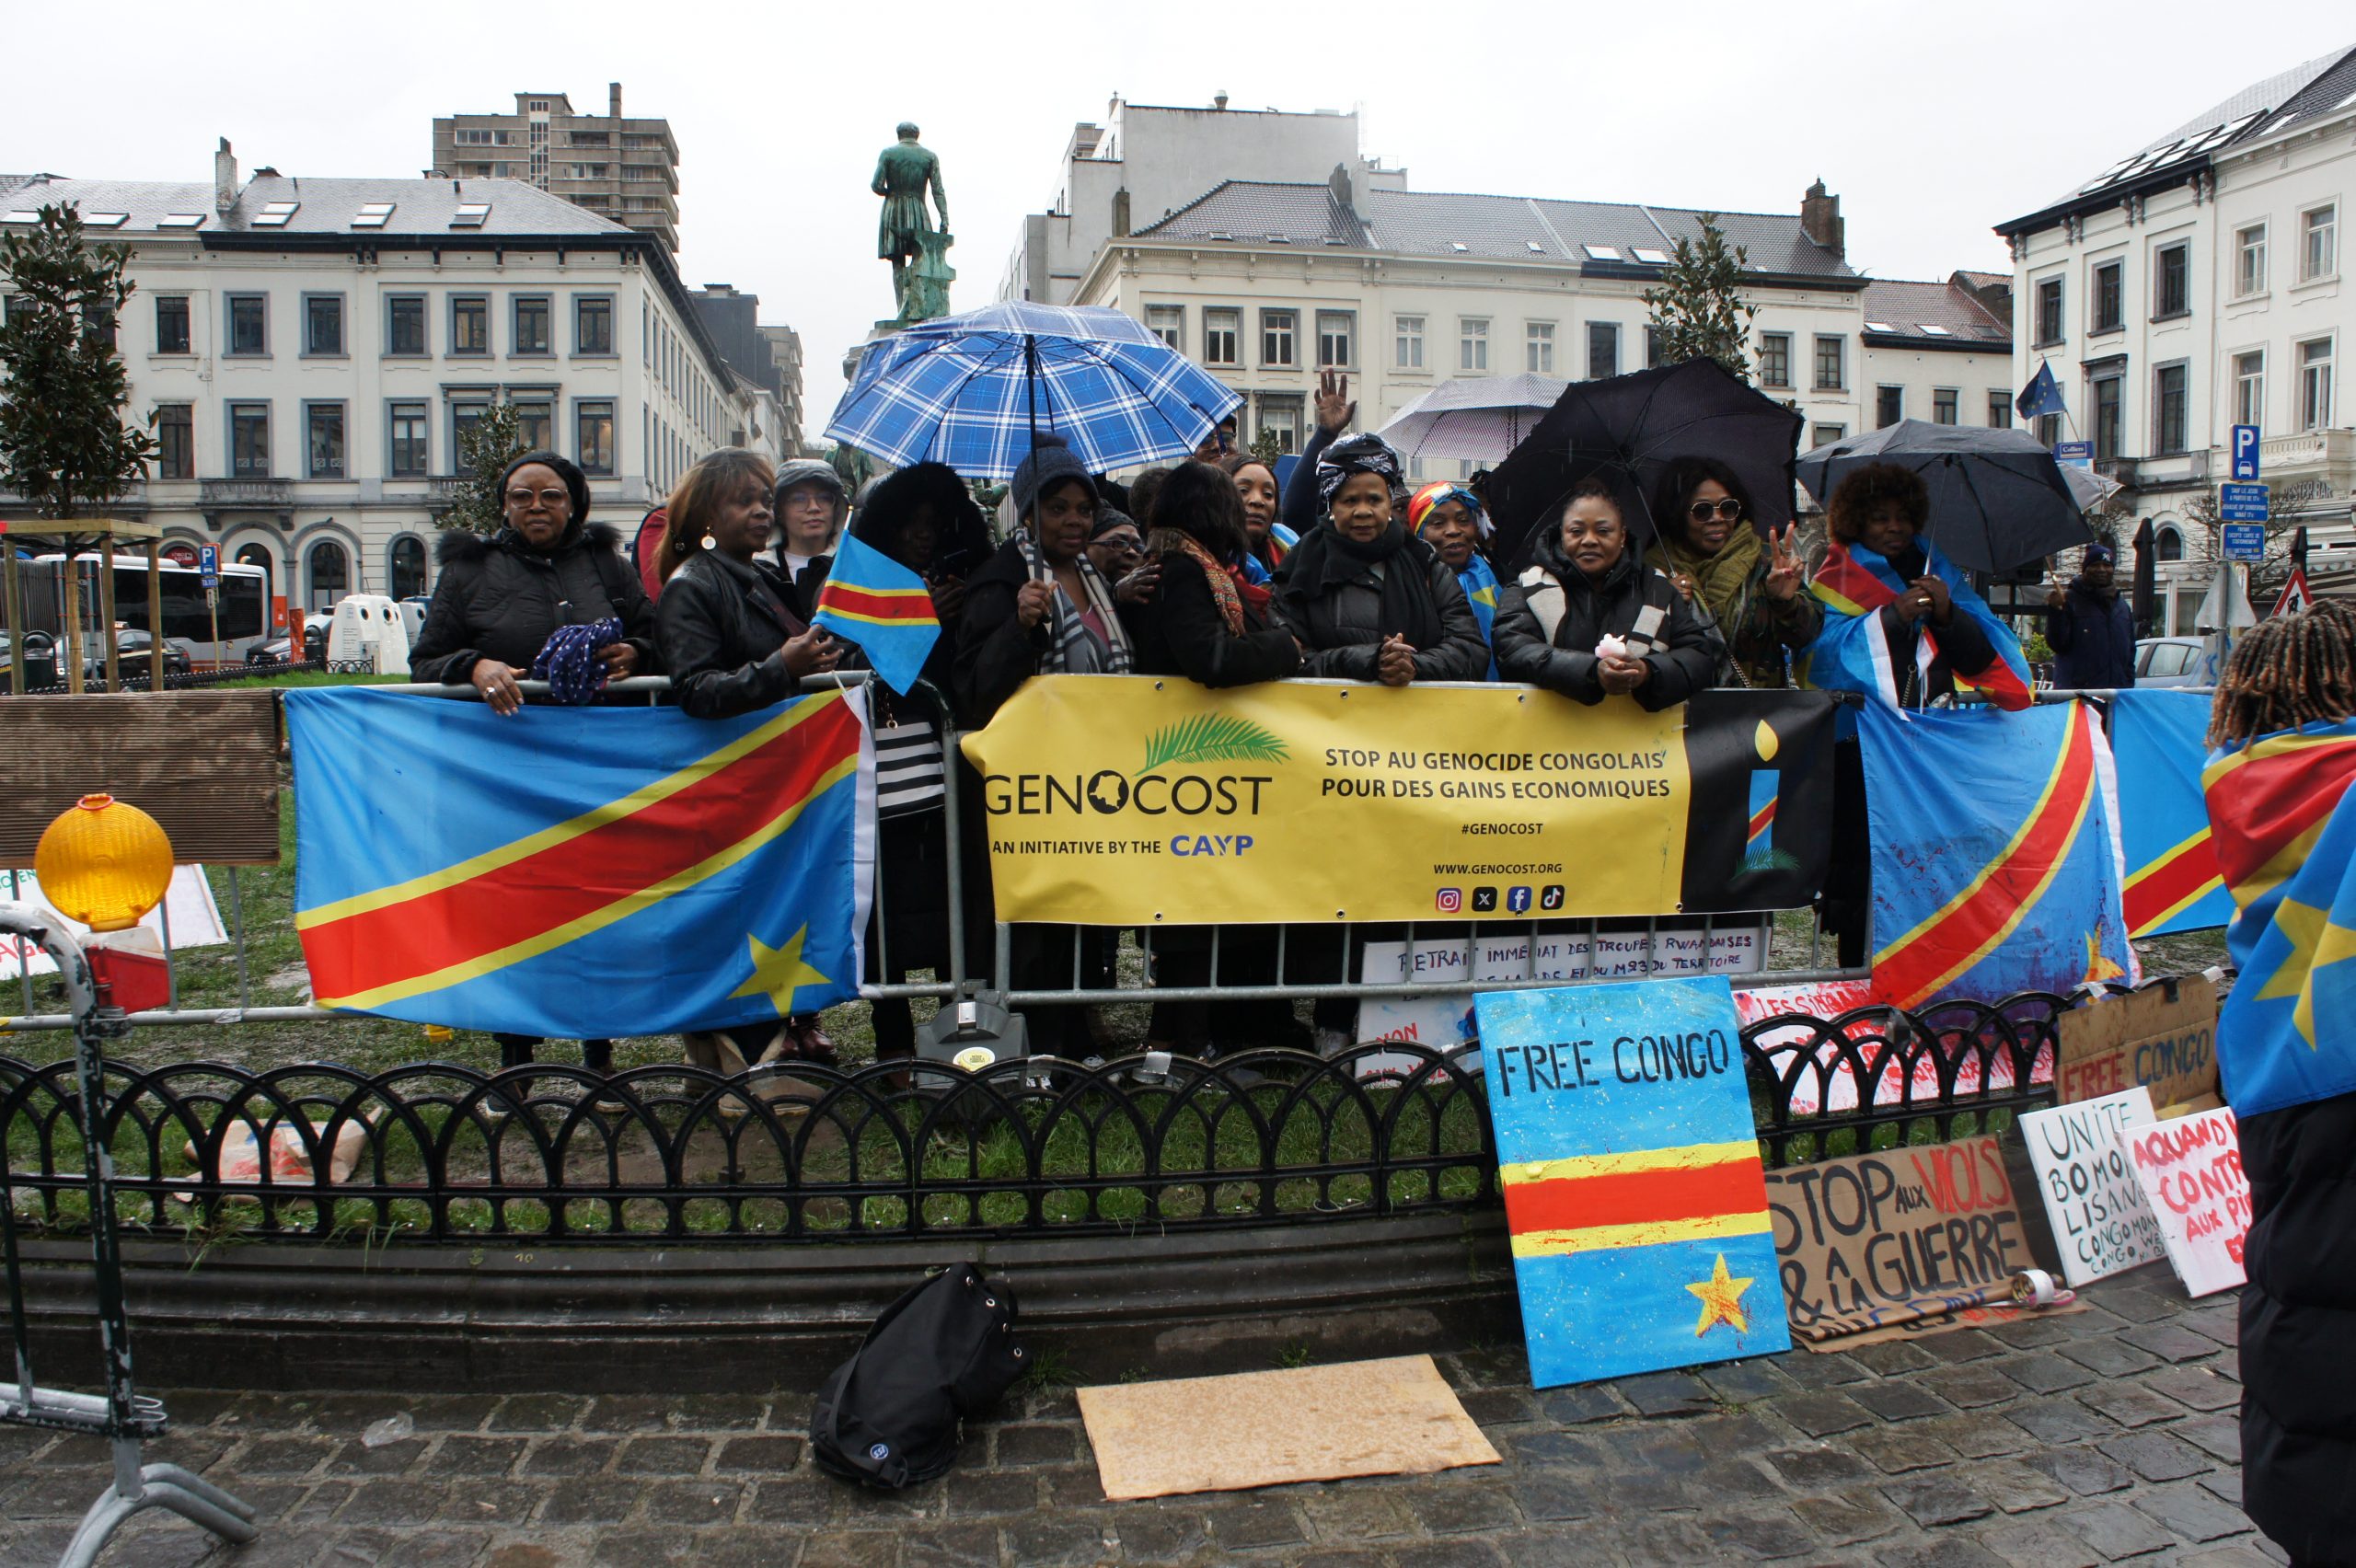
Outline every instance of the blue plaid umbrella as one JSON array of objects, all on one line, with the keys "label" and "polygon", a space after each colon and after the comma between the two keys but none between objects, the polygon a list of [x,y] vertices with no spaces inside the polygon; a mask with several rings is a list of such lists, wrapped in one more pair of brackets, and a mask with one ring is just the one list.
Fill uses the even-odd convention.
[{"label": "blue plaid umbrella", "polygon": [[920,324],[869,346],[825,433],[901,467],[930,460],[945,463],[968,478],[1009,478],[1040,431],[1058,433],[1095,473],[1190,453],[1242,399],[1133,319],[1112,309],[1009,302]]}]

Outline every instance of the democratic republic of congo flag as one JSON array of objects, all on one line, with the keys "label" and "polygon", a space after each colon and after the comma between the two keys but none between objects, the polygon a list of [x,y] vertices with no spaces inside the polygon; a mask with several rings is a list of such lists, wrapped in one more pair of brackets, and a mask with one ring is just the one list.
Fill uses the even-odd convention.
[{"label": "democratic republic of congo flag", "polygon": [[763,1021],[840,1001],[857,992],[872,856],[872,767],[861,690],[827,691],[726,721],[698,720],[672,708],[534,706],[504,718],[484,707],[383,686],[288,692],[299,853],[294,915],[318,1006],[457,1027],[563,1038],[665,1033]]},{"label": "democratic republic of congo flag", "polygon": [[1490,1110],[1533,1385],[1542,1388],[1779,1351],[1791,1343],[1729,982],[1718,977],[1478,994],[1475,998]]},{"label": "democratic republic of congo flag", "polygon": [[2269,734],[2244,748],[2218,753],[2205,770],[2204,783],[2218,865],[2237,907],[2227,941],[2239,975],[2221,1012],[2216,1046],[2226,1100],[2241,1117],[2356,1091],[2356,807],[2347,803],[2351,780],[2356,780],[2356,720]]},{"label": "democratic republic of congo flag", "polygon": [[2130,935],[2136,939],[2226,925],[2235,909],[2219,869],[2201,784],[2211,699],[2208,695],[2180,690],[2121,690],[2111,700],[2110,737],[2120,782],[2120,821],[2126,858],[2122,903]]},{"label": "democratic republic of congo flag", "polygon": [[1875,995],[1908,1009],[1951,997],[1994,1002],[2025,991],[2067,994],[2087,980],[2136,979],[2139,972],[2121,909],[2122,861],[2113,761],[2095,711],[2081,700],[2014,713],[1979,708],[1906,714],[1869,702],[1859,718],[1871,836]]},{"label": "democratic republic of congo flag", "polygon": [[878,675],[895,691],[905,695],[918,680],[941,630],[929,586],[914,572],[847,532],[841,539],[815,605],[812,622],[859,645]]},{"label": "democratic republic of congo flag", "polygon": [[[1861,544],[1833,540],[1810,588],[1826,610],[1822,630],[1803,657],[1800,679],[1819,689],[1852,690],[1877,696],[1896,707],[1900,689],[1888,639],[1878,613],[1911,586],[1881,556]],[[1980,627],[2000,657],[1985,670],[1972,674],[1949,667],[1958,688],[1978,692],[1999,708],[2020,710],[2033,701],[2030,673],[2015,634],[1988,606],[1966,576],[1926,537],[1920,539],[1928,571],[1946,585],[1955,616],[1969,616]],[[1916,644],[1916,660],[1925,674],[1939,650],[1935,630],[1925,619]]]}]

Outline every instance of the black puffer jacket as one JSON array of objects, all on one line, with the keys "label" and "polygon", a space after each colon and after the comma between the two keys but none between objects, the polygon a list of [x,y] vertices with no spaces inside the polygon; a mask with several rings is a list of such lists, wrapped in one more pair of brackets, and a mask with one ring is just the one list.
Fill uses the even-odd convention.
[{"label": "black puffer jacket", "polygon": [[2250,1518],[2299,1564],[2356,1564],[2356,1093],[2254,1115],[2239,1121],[2240,1153],[2252,1189],[2253,1220],[2245,1246],[2248,1283],[2240,1296],[2240,1373],[2242,1383],[2242,1502]]},{"label": "black puffer jacket", "polygon": [[[1278,573],[1273,605],[1275,622],[1296,636],[1308,651],[1299,674],[1372,682],[1380,679],[1380,648],[1386,635],[1397,628],[1385,625],[1383,579],[1369,563],[1353,562],[1331,546],[1331,525],[1322,525],[1288,555]],[[1413,653],[1414,678],[1418,681],[1481,682],[1486,678],[1491,651],[1459,579],[1429,545],[1411,535],[1381,569],[1420,574],[1442,632],[1439,641]],[[1322,567],[1330,559],[1350,573],[1347,581],[1334,584]]]},{"label": "black puffer jacket", "polygon": [[[1562,551],[1558,530],[1548,529],[1532,543],[1532,565],[1502,587],[1494,628],[1497,663],[1505,679],[1541,686],[1588,705],[1599,704],[1606,697],[1593,649],[1606,633],[1626,637],[1646,605],[1668,612],[1655,640],[1662,645],[1644,657],[1651,674],[1632,696],[1646,711],[1659,711],[1716,684],[1724,649],[1665,575],[1642,563],[1633,549],[1623,554],[1598,588]],[[1530,594],[1560,586],[1563,614],[1550,639],[1530,603]]]},{"label": "black puffer jacket", "polygon": [[1138,609],[1134,623],[1136,669],[1142,674],[1181,675],[1208,688],[1231,687],[1289,677],[1300,668],[1300,653],[1290,633],[1270,622],[1246,601],[1242,605],[1242,632],[1230,631],[1206,569],[1192,556],[1172,551],[1160,556],[1163,572],[1155,598]]},{"label": "black puffer jacket", "polygon": [[571,526],[548,555],[530,550],[517,532],[504,528],[491,538],[461,530],[444,533],[435,547],[441,574],[409,659],[413,683],[465,685],[479,659],[491,658],[525,672],[556,628],[611,617],[621,620],[626,640],[639,651],[639,674],[658,674],[653,608],[635,571],[621,558],[618,532],[604,523]]},{"label": "black puffer jacket", "polygon": [[780,571],[766,560],[742,563],[710,549],[690,556],[665,582],[658,611],[658,635],[665,667],[673,679],[673,701],[695,717],[719,719],[756,710],[793,696],[800,688],[780,652],[785,642],[808,628],[789,605],[790,588]]}]

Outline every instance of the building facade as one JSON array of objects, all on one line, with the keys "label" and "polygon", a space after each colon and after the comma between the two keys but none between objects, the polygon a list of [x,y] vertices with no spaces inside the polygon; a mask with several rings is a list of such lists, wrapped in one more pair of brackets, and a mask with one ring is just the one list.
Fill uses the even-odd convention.
[{"label": "building facade", "polygon": [[621,83],[613,82],[605,115],[575,112],[564,93],[518,92],[512,114],[458,114],[433,121],[433,156],[427,177],[520,179],[630,228],[657,236],[674,256],[678,248],[679,149],[666,119],[624,118]]},{"label": "building facade", "polygon": [[225,142],[213,185],[0,177],[0,232],[33,224],[43,204],[76,204],[93,237],[129,244],[134,294],[118,325],[118,348],[128,371],[131,417],[149,422],[162,448],[151,474],[119,506],[163,525],[166,546],[216,544],[224,559],[262,566],[282,605],[317,613],[349,592],[413,594],[430,590],[436,520],[456,493],[459,434],[495,401],[518,408],[527,441],[573,457],[589,476],[595,518],[630,529],[697,458],[753,419],[661,243],[516,180],[290,179],[264,170],[241,186]]},{"label": "building facade", "polygon": [[2050,364],[2070,411],[2039,421],[2044,440],[2088,440],[2097,467],[2123,484],[2121,537],[2152,520],[2162,561],[2165,630],[2189,631],[2213,573],[2216,485],[2229,478],[2230,430],[2238,423],[2259,427],[2261,469],[2278,533],[2304,524],[2312,536],[2311,579],[2321,592],[2356,592],[2356,527],[2350,527],[2350,490],[2356,490],[2356,430],[2338,385],[2337,368],[2356,347],[2356,291],[2344,282],[2344,237],[2356,187],[2356,49],[2350,48],[2252,85],[2119,160],[2044,207],[1997,226],[2012,246],[2017,317],[2013,374],[2020,383]]},{"label": "building facade", "polygon": [[[1132,314],[1244,396],[1242,438],[1270,433],[1281,450],[1299,450],[1321,370],[1347,372],[1361,429],[1378,429],[1441,380],[1529,372],[1577,380],[1642,369],[1654,359],[1643,292],[1658,282],[1677,238],[1699,238],[1701,214],[1686,209],[1406,190],[1391,181],[1362,187],[1345,167],[1314,183],[1227,179],[1167,217],[1106,242],[1080,276],[1073,299]],[[1845,262],[1837,200],[1817,184],[1797,214],[1720,214],[1720,228],[1748,254],[1743,293],[1761,310],[1753,329],[1754,384],[1799,410],[1809,425],[1804,443],[1821,444],[1863,428],[1868,370],[1860,300],[1868,283]]]},{"label": "building facade", "polygon": [[1865,373],[1860,390],[1865,429],[1877,429],[1909,419],[1938,423],[2005,428],[2015,422],[2010,323],[1961,272],[1941,282],[1873,280],[1862,293],[1860,327]]},{"label": "building facade", "polygon": [[804,443],[804,396],[803,345],[797,331],[789,326],[767,325],[758,329],[770,343],[772,363],[778,373],[781,449],[785,457],[809,455]]}]

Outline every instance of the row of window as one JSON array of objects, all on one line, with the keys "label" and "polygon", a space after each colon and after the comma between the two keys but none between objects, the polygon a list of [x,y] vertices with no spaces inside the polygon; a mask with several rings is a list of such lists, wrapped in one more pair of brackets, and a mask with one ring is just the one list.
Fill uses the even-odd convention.
[{"label": "row of window", "polygon": [[[306,401],[301,405],[302,477],[312,479],[351,478],[348,406],[341,401]],[[263,400],[232,400],[225,405],[228,478],[276,478],[272,404]],[[425,478],[430,474],[432,405],[421,400],[394,400],[386,404],[386,477],[399,478]],[[573,402],[573,456],[587,475],[609,476],[617,472],[615,403],[606,399],[581,399]],[[196,478],[194,406],[181,402],[157,405],[153,426],[157,441],[156,478],[163,480]],[[520,437],[527,449],[549,449],[555,435],[555,399],[515,398]],[[450,399],[445,450],[455,469],[466,433],[489,409],[489,398]]]},{"label": "row of window", "polygon": [[[2191,244],[2188,239],[2174,239],[2154,247],[2151,254],[2150,318],[2155,322],[2189,316],[2193,296]],[[2304,210],[2296,219],[2296,277],[2301,284],[2337,276],[2338,204],[2333,202]],[[2086,331],[2091,335],[2120,330],[2126,326],[2127,303],[2126,258],[2114,255],[2093,262],[2089,269]],[[2265,294],[2269,286],[2270,222],[2263,220],[2236,228],[2232,255],[2234,299],[2246,299]],[[2033,347],[2053,347],[2066,341],[2066,277],[2054,274],[2035,282]]]},{"label": "row of window", "polygon": [[687,336],[673,328],[665,316],[654,310],[651,300],[641,300],[641,355],[643,363],[713,444],[717,444],[721,409],[717,391],[699,372]]},{"label": "row of window", "polygon": [[[2334,340],[2327,337],[2293,343],[2292,421],[2301,432],[2330,427],[2335,405]],[[2182,362],[2154,367],[2152,373],[2150,455],[2156,456],[2178,455],[2190,450],[2189,366]],[[2087,435],[2098,461],[2126,456],[2126,375],[2113,373],[2091,378]],[[2267,421],[2267,351],[2254,350],[2232,355],[2234,422],[2265,427]],[[2060,416],[2047,416],[2038,421],[2039,440],[2050,445],[2062,438]]]},{"label": "row of window", "polygon": [[[1258,309],[1257,367],[1282,370],[1298,365],[1302,312],[1290,306]],[[1241,368],[1245,311],[1241,307],[1202,307],[1199,361],[1208,367]],[[1320,310],[1314,312],[1316,367],[1347,370],[1357,365],[1357,311]],[[1621,374],[1623,328],[1620,322],[1597,320],[1585,323],[1584,375],[1592,380]],[[1507,368],[1491,361],[1492,317],[1458,317],[1456,371],[1478,375]],[[1392,366],[1406,371],[1433,368],[1426,354],[1429,317],[1423,315],[1393,316]],[[1565,374],[1557,363],[1557,322],[1524,321],[1521,371],[1543,375]],[[1795,338],[1790,333],[1765,333],[1759,341],[1759,385],[1773,388],[1791,388]],[[1820,333],[1813,339],[1813,388],[1822,392],[1845,390],[1845,337]],[[1177,352],[1186,352],[1186,306],[1148,305],[1147,327]],[[1648,368],[1662,362],[1657,329],[1646,326],[1645,363]]]},{"label": "row of window", "polygon": [[[1887,428],[1909,417],[1905,408],[1903,386],[1884,384],[1877,387],[1877,428]],[[1960,425],[1963,398],[1962,389],[1934,387],[1932,392],[1931,421],[1937,424]],[[2013,420],[2014,395],[2008,388],[1990,388],[1985,391],[1986,425],[1991,428],[2010,428]]]},{"label": "row of window", "polygon": [[[299,300],[300,353],[306,357],[341,357],[352,352],[345,294],[306,292]],[[271,297],[265,293],[225,293],[225,354],[235,357],[270,357],[273,352]],[[445,352],[455,357],[487,357],[492,353],[493,297],[487,294],[453,293],[445,295]],[[382,354],[387,357],[428,357],[431,353],[431,295],[407,293],[384,294]],[[547,294],[511,294],[506,317],[509,355],[552,356],[555,352],[556,297]],[[600,358],[615,354],[615,298],[609,294],[571,295],[572,353]],[[194,352],[191,295],[161,294],[155,296],[155,353],[167,355]]]}]

